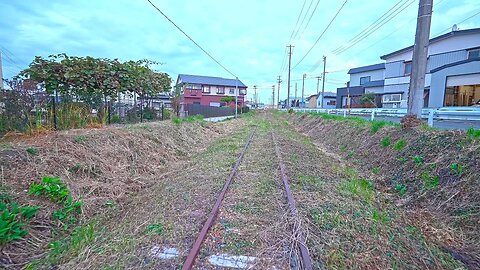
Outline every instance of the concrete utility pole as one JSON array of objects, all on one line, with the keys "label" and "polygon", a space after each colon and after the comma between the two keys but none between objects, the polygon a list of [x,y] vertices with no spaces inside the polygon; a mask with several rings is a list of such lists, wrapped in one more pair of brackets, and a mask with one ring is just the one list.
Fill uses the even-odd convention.
[{"label": "concrete utility pole", "polygon": [[323,71],[322,88],[322,92],[321,105],[322,110],[324,106],[324,96],[325,84],[326,68],[326,56],[323,56],[324,67]]},{"label": "concrete utility pole", "polygon": [[[317,85],[316,92],[318,98],[319,89],[319,85],[321,77],[319,76],[315,77],[317,78]],[[318,101],[317,102],[318,104]]]},{"label": "concrete utility pole", "polygon": [[287,101],[287,108],[290,108],[290,88],[291,70],[291,64],[292,48],[295,46],[290,45],[286,47],[290,48],[289,49],[289,61],[288,74],[288,78]]},{"label": "concrete utility pole", "polygon": [[3,73],[2,58],[2,52],[0,52],[0,90],[3,90]]},{"label": "concrete utility pole", "polygon": [[278,84],[277,93],[277,109],[279,109],[280,105],[280,100],[279,102],[280,94],[280,85],[282,81],[281,78],[281,76],[278,76],[278,81],[277,79]]},{"label": "concrete utility pole", "polygon": [[255,101],[255,106],[253,107],[257,108],[258,107],[257,96],[257,87],[258,86],[254,85],[254,101],[255,99],[254,103]]},{"label": "concrete utility pole", "polygon": [[419,5],[417,23],[415,41],[412,63],[412,70],[410,80],[408,102],[407,115],[413,115],[420,119],[423,106],[423,99],[425,83],[425,75],[427,67],[427,62],[431,21],[432,13],[433,0],[420,0]]},{"label": "concrete utility pole", "polygon": [[238,77],[236,77],[235,84],[235,118],[238,118]]},{"label": "concrete utility pole", "polygon": [[272,85],[272,108],[274,108],[275,102],[275,85]]},{"label": "concrete utility pole", "polygon": [[303,74],[302,90],[302,104],[303,108],[305,107],[304,100],[304,91],[305,83],[305,79],[307,75],[305,74]]},{"label": "concrete utility pole", "polygon": [[297,97],[298,97],[297,94],[297,87],[298,83],[296,81],[295,86],[295,102],[294,100],[295,104],[294,102],[294,107],[296,107]]}]

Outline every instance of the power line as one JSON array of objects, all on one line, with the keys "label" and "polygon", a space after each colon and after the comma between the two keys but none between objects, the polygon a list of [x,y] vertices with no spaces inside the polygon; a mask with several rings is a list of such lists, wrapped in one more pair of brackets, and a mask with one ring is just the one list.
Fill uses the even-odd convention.
[{"label": "power line", "polygon": [[314,0],[311,0],[309,5],[307,9],[299,26],[293,37],[294,40],[297,36],[306,18],[307,17]]},{"label": "power line", "polygon": [[327,26],[312,46],[307,52],[301,59],[294,67],[294,69],[303,61],[317,44],[322,37],[329,28],[341,11],[347,2],[349,0],[345,0],[341,7],[338,10],[335,15],[331,20]]},{"label": "power line", "polygon": [[217,60],[209,53],[195,41],[184,31],[176,24],[163,12],[154,4],[150,1],[152,0],[146,0],[160,13],[171,23],[182,33],[191,41],[201,50],[209,57],[221,67],[228,73],[234,77],[237,77],[229,70]]},{"label": "power line", "polygon": [[[456,23],[457,25],[462,23],[480,14],[480,9],[478,12],[461,21],[461,22]],[[448,28],[447,28],[439,32],[434,36],[437,36],[444,33],[445,32],[451,29],[451,27],[450,27]]]},{"label": "power line", "polygon": [[375,32],[379,29],[398,15],[415,2],[415,0],[411,0],[406,6],[401,6],[396,8],[394,12],[395,13],[390,14],[390,16],[383,19],[375,27],[371,29],[360,37],[354,42],[348,46],[342,49],[335,52],[335,55],[338,55],[344,52],[357,44]]},{"label": "power line", "polygon": [[304,2],[302,6],[301,10],[297,18],[296,24],[295,25],[293,29],[292,28],[292,32],[288,42],[287,41],[288,45],[290,43],[292,39],[296,29],[298,25],[298,23],[300,20],[300,18],[303,13],[304,8],[307,0],[304,0]]},{"label": "power line", "polygon": [[314,15],[321,0],[318,0],[315,7],[310,16],[307,22],[307,23],[304,28],[300,35],[300,37],[302,36],[305,31],[308,27],[313,16]]}]

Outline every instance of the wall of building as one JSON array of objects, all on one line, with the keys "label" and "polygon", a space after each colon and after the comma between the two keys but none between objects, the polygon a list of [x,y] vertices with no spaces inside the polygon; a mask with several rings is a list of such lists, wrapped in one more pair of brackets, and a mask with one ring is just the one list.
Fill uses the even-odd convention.
[{"label": "wall of building", "polygon": [[376,70],[365,72],[350,74],[350,86],[360,86],[360,78],[363,77],[369,76],[371,77],[371,81],[383,80],[384,78],[384,69],[380,69],[382,70]]},{"label": "wall of building", "polygon": [[454,76],[470,74],[476,74],[480,77],[480,61],[472,61],[467,63],[466,63],[442,69],[432,74],[432,78],[431,82],[429,100],[429,107],[440,107],[444,106],[444,102],[445,90],[448,76]]}]

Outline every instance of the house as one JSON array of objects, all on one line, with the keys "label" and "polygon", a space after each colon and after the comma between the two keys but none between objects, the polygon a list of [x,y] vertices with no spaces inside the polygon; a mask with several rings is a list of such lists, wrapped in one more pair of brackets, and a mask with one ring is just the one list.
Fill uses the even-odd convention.
[{"label": "house", "polygon": [[[456,30],[455,26],[452,32],[430,39],[428,50],[427,73],[425,79],[424,102],[424,107],[461,106],[470,106],[480,99],[480,28],[464,30]],[[381,59],[385,60],[385,83],[382,102],[385,105],[403,107],[407,106],[409,84],[412,65],[413,45],[382,56]]]},{"label": "house", "polygon": [[[322,97],[322,92],[319,92],[317,96],[317,108],[321,108],[328,109],[336,108],[336,98],[337,94],[334,92],[324,92],[323,95],[323,100]],[[322,104],[322,99],[323,101],[323,107]]]},{"label": "house", "polygon": [[362,107],[366,106],[361,102],[361,97],[366,93],[373,93],[375,96],[375,103],[373,107],[381,105],[380,102],[381,96],[384,91],[384,78],[385,64],[383,63],[376,64],[360,67],[350,69],[348,73],[350,76],[350,81],[348,82],[346,87],[338,88],[336,96],[336,108],[358,107]]},{"label": "house", "polygon": [[230,106],[234,106],[234,102],[229,104],[221,100],[226,97],[235,97],[236,85],[238,89],[238,106],[244,107],[245,97],[247,93],[247,86],[239,80],[216,77],[183,74],[179,74],[177,79],[176,86],[181,87],[182,99],[182,105],[197,104],[215,107]]},{"label": "house", "polygon": [[[430,39],[428,50],[427,70],[425,79],[424,102],[424,107],[463,106],[470,106],[480,100],[480,28],[464,30],[458,30],[454,27],[453,31]],[[361,103],[361,97],[369,92],[374,94],[372,105],[385,108],[407,108],[408,92],[412,67],[413,45],[379,57],[386,62],[378,64],[351,69],[348,73],[351,77],[347,87],[337,88],[337,107],[363,107],[366,105]]]}]

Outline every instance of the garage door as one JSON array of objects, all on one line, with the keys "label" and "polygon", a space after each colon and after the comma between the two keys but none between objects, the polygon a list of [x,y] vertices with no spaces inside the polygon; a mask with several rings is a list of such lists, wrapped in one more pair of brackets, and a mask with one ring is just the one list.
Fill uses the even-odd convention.
[{"label": "garage door", "polygon": [[473,85],[475,85],[480,84],[480,73],[475,73],[477,74],[473,74],[454,76],[449,76],[447,79],[447,87],[454,86]]}]

